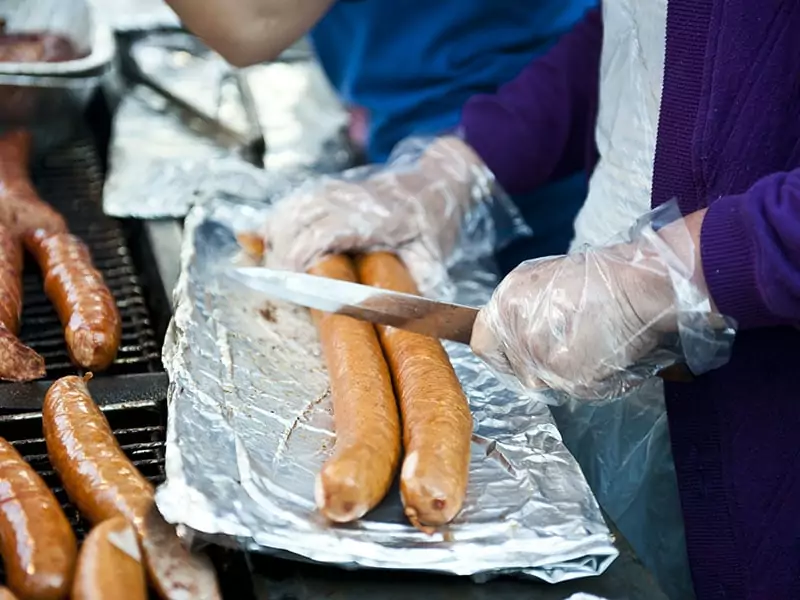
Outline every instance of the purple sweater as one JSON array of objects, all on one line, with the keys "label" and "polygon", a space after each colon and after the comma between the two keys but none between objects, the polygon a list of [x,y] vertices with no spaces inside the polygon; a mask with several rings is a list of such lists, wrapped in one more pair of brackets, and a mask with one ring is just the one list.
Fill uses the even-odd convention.
[{"label": "purple sweater", "polygon": [[[800,598],[800,331],[800,138],[800,2],[792,0],[669,0],[664,82],[653,181],[653,207],[677,196],[684,215],[708,207],[700,238],[704,273],[718,309],[737,320],[740,328],[730,364],[690,384],[667,385],[667,407],[693,577],[698,598],[746,598],[774,600]],[[462,125],[466,137],[509,192],[519,194],[581,167],[590,171],[596,160],[594,137],[602,31],[600,11],[593,11],[546,56],[536,61],[495,95],[474,97],[463,110]]]}]

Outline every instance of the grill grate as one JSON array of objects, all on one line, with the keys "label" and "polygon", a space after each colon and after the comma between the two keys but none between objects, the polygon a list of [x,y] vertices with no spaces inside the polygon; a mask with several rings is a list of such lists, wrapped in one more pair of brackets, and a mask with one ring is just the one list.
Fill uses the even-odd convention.
[{"label": "grill grate", "polygon": [[[103,215],[101,201],[103,177],[98,157],[91,142],[84,138],[56,152],[34,167],[33,178],[40,195],[65,215],[72,232],[83,239],[116,299],[122,318],[122,343],[116,362],[88,384],[93,398],[102,408],[122,448],[142,474],[156,485],[164,480],[167,379],[160,362],[160,350],[151,320],[144,290],[120,223]],[[81,541],[90,528],[69,501],[48,459],[42,429],[41,402],[48,385],[45,381],[25,384],[1,384],[4,393],[0,407],[0,436],[11,442],[54,492]],[[45,357],[48,380],[78,372],[68,358],[62,330],[55,311],[43,293],[42,278],[34,262],[28,259],[24,276],[24,303],[20,338]],[[219,548],[208,548],[225,596],[245,600],[255,598],[244,583],[252,576],[245,555]],[[0,564],[0,583],[6,579]]]},{"label": "grill grate", "polygon": [[[122,318],[122,340],[117,359],[104,375],[115,375],[161,371],[160,355],[143,290],[123,232],[118,222],[104,215],[101,204],[103,177],[98,156],[89,140],[80,140],[57,151],[34,166],[32,175],[40,195],[64,215],[72,232],[82,238],[89,247],[96,266],[102,273],[117,302]],[[28,258],[24,278],[24,303],[20,338],[43,356],[46,363],[48,379],[76,373],[68,357],[62,329],[54,309],[44,294],[41,274],[34,262]]]},{"label": "grill grate", "polygon": [[[139,406],[128,404],[107,406],[104,411],[117,439],[125,452],[144,476],[157,485],[165,479],[164,468],[164,453],[166,430],[166,420],[164,412],[164,403],[154,404],[150,401],[143,401]],[[69,501],[57,476],[53,470],[48,458],[42,431],[41,413],[25,413],[6,417],[0,421],[0,436],[11,442],[20,453],[39,474],[53,491],[61,504],[79,539],[83,538],[89,527]]]}]

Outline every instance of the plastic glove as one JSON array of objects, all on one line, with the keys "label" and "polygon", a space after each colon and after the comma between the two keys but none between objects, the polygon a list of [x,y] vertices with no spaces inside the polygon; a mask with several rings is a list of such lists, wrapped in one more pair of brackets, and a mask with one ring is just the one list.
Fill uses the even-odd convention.
[{"label": "plastic glove", "polygon": [[[694,268],[696,248],[682,220],[656,232],[648,222],[638,225],[631,241],[601,248],[588,248],[571,255],[524,262],[500,284],[474,324],[472,349],[502,375],[515,377],[526,388],[539,391],[548,388],[582,400],[601,401],[621,397],[661,369],[683,358],[696,374],[726,363],[733,336],[732,325],[713,312],[709,296]],[[565,398],[549,394],[548,400],[558,404]]]},{"label": "plastic glove", "polygon": [[430,142],[411,140],[401,145],[385,167],[367,170],[357,169],[345,174],[342,179],[326,179],[320,184],[303,188],[277,204],[262,232],[274,266],[304,271],[325,254],[386,250],[396,252],[406,265],[423,293],[440,292],[447,279],[446,265],[453,256],[464,220],[471,209],[493,196],[494,178],[478,157],[465,143],[454,137],[442,137]]}]

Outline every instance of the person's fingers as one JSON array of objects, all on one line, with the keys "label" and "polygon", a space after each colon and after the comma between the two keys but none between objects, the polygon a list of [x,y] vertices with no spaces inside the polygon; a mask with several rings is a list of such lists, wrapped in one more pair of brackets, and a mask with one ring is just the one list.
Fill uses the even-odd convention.
[{"label": "person's fingers", "polygon": [[517,376],[500,337],[496,333],[492,320],[486,308],[480,311],[474,324],[470,344],[472,351],[497,373],[511,377]]}]

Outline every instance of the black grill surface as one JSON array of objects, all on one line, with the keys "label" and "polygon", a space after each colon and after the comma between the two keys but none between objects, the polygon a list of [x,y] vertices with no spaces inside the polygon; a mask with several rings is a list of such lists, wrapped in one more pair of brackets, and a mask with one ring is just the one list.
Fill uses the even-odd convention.
[{"label": "black grill surface", "polygon": [[[103,215],[101,202],[103,179],[101,164],[92,142],[87,138],[68,145],[34,164],[32,175],[39,194],[65,216],[72,232],[83,239],[116,299],[122,318],[122,343],[116,362],[104,373],[97,373],[89,384],[93,399],[103,410],[123,450],[145,477],[157,485],[164,480],[167,379],[160,362],[160,342],[154,332],[148,308],[148,290],[143,289],[139,276],[147,266],[134,264],[122,224]],[[26,258],[21,339],[46,358],[46,380],[29,383],[0,383],[0,436],[11,442],[54,491],[80,540],[87,534],[88,527],[68,499],[48,459],[42,429],[41,406],[44,395],[51,381],[64,375],[77,374],[79,370],[70,363],[61,327],[54,309],[44,294],[41,275],[34,261]],[[246,556],[218,548],[208,548],[226,597],[248,600],[254,598],[249,581],[251,575]],[[0,567],[0,583],[6,578]]]},{"label": "black grill surface", "polygon": [[[51,154],[33,167],[33,178],[40,195],[64,215],[72,232],[82,238],[90,248],[96,267],[101,271],[117,302],[122,318],[122,340],[117,359],[104,375],[112,375],[153,372],[161,369],[158,347],[148,312],[148,306],[122,230],[117,221],[104,216],[101,203],[103,176],[98,157],[90,141],[81,140]],[[20,338],[45,358],[48,378],[55,378],[76,372],[67,354],[62,328],[54,309],[44,294],[41,275],[34,261],[27,258],[24,280],[24,305]]]}]

